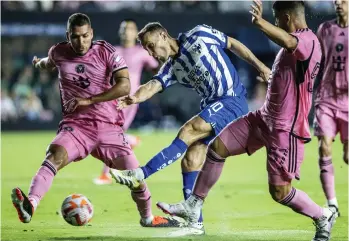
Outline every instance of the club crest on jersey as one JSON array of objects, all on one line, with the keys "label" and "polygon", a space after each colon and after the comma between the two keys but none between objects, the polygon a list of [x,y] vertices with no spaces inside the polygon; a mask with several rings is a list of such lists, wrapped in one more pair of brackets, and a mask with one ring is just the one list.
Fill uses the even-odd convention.
[{"label": "club crest on jersey", "polygon": [[339,42],[336,46],[336,51],[339,52],[343,51],[344,47],[344,45],[340,43]]},{"label": "club crest on jersey", "polygon": [[200,44],[195,44],[193,47],[193,51],[196,53],[202,54],[201,53],[202,48]]},{"label": "club crest on jersey", "polygon": [[80,64],[76,65],[75,69],[78,74],[81,74],[85,72],[85,66],[83,64]]}]

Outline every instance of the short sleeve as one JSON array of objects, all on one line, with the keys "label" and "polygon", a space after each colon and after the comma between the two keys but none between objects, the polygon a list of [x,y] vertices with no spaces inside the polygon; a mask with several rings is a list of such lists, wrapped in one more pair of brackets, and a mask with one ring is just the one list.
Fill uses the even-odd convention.
[{"label": "short sleeve", "polygon": [[297,46],[293,53],[296,57],[298,60],[303,61],[307,59],[310,56],[312,49],[311,43],[308,40],[306,35],[304,34],[291,33],[293,34],[290,34],[296,38],[297,38]]},{"label": "short sleeve", "polygon": [[124,58],[115,51],[114,51],[109,55],[107,63],[108,68],[112,73],[114,72],[122,69],[127,68],[126,62],[125,62]]},{"label": "short sleeve", "polygon": [[191,31],[190,30],[192,36],[197,36],[197,37],[202,39],[205,43],[211,44],[218,45],[222,48],[227,48],[228,38],[227,40],[227,35],[220,31],[211,27],[212,26],[203,25],[199,25],[196,27]]},{"label": "short sleeve", "polygon": [[162,85],[162,89],[164,90],[172,85],[173,85],[178,82],[174,73],[174,69],[173,68],[171,59],[169,59],[161,68],[159,71],[159,72],[152,78],[158,80]]}]

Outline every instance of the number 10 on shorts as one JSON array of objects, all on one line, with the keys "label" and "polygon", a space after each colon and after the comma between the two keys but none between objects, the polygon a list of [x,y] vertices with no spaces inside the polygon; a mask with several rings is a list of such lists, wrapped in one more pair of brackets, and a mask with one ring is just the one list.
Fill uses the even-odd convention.
[{"label": "number 10 on shorts", "polygon": [[223,108],[223,104],[220,102],[215,102],[215,103],[211,105],[209,109],[208,110],[211,117],[212,115],[212,111],[216,113],[217,112],[221,109]]}]

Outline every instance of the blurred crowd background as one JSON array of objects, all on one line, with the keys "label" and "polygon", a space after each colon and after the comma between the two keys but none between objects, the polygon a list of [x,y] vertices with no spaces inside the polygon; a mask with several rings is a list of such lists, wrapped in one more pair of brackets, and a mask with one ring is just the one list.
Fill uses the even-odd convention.
[{"label": "blurred crowd background", "polygon": [[[277,46],[269,41],[252,26],[249,12],[251,1],[174,1],[170,2],[158,1],[44,1],[15,1],[1,2],[2,23],[1,28],[1,121],[3,130],[44,129],[55,129],[61,117],[60,95],[58,87],[59,83],[57,72],[38,71],[32,67],[31,62],[34,55],[41,57],[47,56],[48,49],[56,43],[64,41],[66,21],[70,14],[74,12],[83,12],[88,14],[91,18],[96,35],[95,39],[104,39],[116,45],[119,43],[118,34],[118,27],[121,21],[126,18],[135,19],[140,29],[149,21],[159,21],[167,28],[171,35],[176,36],[179,32],[188,30],[198,24],[208,24],[236,38],[247,45],[256,55],[270,67],[278,50]],[[177,128],[184,122],[199,111],[199,98],[196,93],[180,86],[176,86],[142,104],[132,127],[146,130],[157,128]],[[266,85],[257,80],[257,72],[229,52],[232,61],[237,67],[240,77],[248,90],[248,96],[251,111],[258,108],[264,103],[266,91]],[[315,31],[320,23],[334,17],[334,12],[332,1],[308,1],[307,6],[307,15],[310,27]],[[263,2],[266,19],[272,20],[271,2]],[[142,78],[144,82],[151,78],[151,73],[145,72]]]}]

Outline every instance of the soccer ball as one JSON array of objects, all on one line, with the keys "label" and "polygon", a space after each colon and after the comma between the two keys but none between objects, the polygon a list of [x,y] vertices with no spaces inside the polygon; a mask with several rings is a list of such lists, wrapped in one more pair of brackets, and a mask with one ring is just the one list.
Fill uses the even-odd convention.
[{"label": "soccer ball", "polygon": [[61,211],[63,217],[66,222],[74,226],[83,226],[89,223],[92,218],[93,214],[93,206],[89,200],[88,199],[88,198],[81,194],[72,194],[65,198],[65,199],[62,204]]}]

